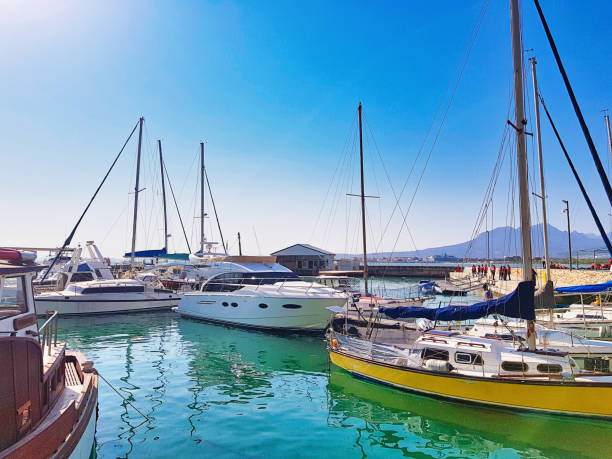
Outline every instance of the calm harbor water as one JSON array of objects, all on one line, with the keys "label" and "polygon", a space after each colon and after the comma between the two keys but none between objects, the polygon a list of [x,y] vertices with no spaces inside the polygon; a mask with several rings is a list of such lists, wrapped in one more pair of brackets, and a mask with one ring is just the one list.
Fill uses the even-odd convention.
[{"label": "calm harbor water", "polygon": [[609,457],[612,450],[612,429],[608,423],[528,414],[519,414],[440,401],[409,394],[355,379],[339,369],[329,367],[325,347],[321,337],[297,335],[273,335],[211,325],[182,318],[173,312],[60,319],[60,333],[72,349],[80,349],[93,360],[99,372],[151,419],[146,422],[101,380],[99,388],[99,411],[96,452],[100,458],[131,457],[415,457],[423,458],[460,457]]}]

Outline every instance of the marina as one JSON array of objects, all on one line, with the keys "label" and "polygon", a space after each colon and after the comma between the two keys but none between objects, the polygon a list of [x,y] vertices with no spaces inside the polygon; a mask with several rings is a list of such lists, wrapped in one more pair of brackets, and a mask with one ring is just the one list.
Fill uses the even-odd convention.
[{"label": "marina", "polygon": [[233,2],[162,3],[152,0],[147,7],[96,3],[2,7],[0,34],[6,44],[6,103],[0,108],[4,198],[0,265],[0,459],[64,459],[197,457],[270,458],[606,458],[612,456],[612,213],[612,138],[605,89],[609,4],[540,4],[540,0],[437,5],[260,4]]}]

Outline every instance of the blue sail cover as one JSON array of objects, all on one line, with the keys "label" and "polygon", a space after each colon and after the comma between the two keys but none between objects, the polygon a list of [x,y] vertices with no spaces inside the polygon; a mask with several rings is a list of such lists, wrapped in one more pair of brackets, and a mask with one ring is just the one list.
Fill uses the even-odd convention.
[{"label": "blue sail cover", "polygon": [[600,284],[583,285],[566,287],[559,287],[554,290],[558,293],[596,293],[603,292],[608,290],[612,290],[612,281]]},{"label": "blue sail cover", "polygon": [[[160,249],[153,249],[149,250],[135,251],[134,256],[137,257],[147,258],[154,257],[164,257],[166,254],[166,250],[167,249],[164,248]],[[124,257],[131,257],[131,252],[124,253]]]},{"label": "blue sail cover", "polygon": [[481,302],[468,306],[451,306],[440,308],[410,307],[405,306],[391,307],[380,307],[379,311],[394,319],[403,318],[426,318],[433,321],[457,321],[472,320],[485,317],[491,314],[497,314],[509,317],[530,320],[535,320],[534,297],[535,285],[534,281],[524,281],[519,283],[517,289],[508,295],[497,299]]}]

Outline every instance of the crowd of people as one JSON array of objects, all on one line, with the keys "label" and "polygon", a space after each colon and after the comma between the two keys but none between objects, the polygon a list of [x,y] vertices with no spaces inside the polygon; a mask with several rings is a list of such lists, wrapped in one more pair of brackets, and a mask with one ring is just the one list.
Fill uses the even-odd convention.
[{"label": "crowd of people", "polygon": [[480,264],[478,265],[472,265],[471,270],[472,277],[488,277],[490,273],[490,275],[492,280],[495,280],[497,274],[499,280],[511,280],[511,276],[512,270],[509,265],[502,265],[498,267],[493,264],[489,265],[485,264]]}]

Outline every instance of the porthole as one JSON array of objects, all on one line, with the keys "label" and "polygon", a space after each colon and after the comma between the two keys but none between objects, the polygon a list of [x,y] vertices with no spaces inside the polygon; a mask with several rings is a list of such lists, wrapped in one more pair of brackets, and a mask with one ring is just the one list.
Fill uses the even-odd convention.
[{"label": "porthole", "polygon": [[504,371],[513,372],[526,372],[528,369],[528,365],[523,362],[518,362],[504,361],[506,362],[502,362],[501,366]]},{"label": "porthole", "polygon": [[538,372],[545,373],[561,373],[562,369],[561,365],[555,364],[538,364],[537,367]]},{"label": "porthole", "polygon": [[268,305],[264,303],[260,303],[259,306],[259,308],[264,309],[268,308]]},{"label": "porthole", "polygon": [[281,307],[288,309],[299,309],[303,306],[296,304],[285,304]]},{"label": "porthole", "polygon": [[224,302],[221,304],[225,307],[229,306],[228,302]]},{"label": "porthole", "polygon": [[234,302],[232,302],[231,305],[233,307],[238,307],[238,304]]}]

